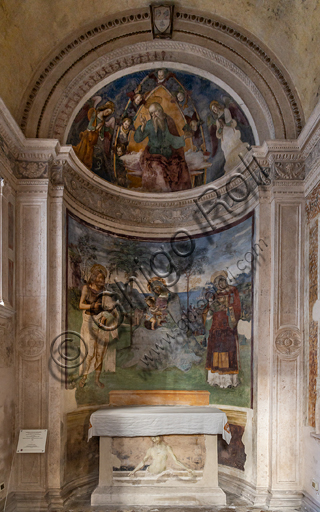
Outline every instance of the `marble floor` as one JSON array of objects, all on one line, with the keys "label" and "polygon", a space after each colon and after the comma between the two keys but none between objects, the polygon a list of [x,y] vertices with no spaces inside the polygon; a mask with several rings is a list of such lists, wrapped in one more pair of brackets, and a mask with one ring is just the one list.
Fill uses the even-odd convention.
[{"label": "marble floor", "polygon": [[[118,507],[96,507],[98,506],[91,507],[89,498],[85,499],[81,499],[72,501],[65,507],[64,512],[186,512],[186,507],[175,507],[171,508],[165,507],[158,508],[154,507],[133,507],[121,509]],[[230,493],[226,493],[227,497],[227,506],[204,508],[191,508],[192,512],[252,512],[250,511],[259,512],[276,512],[278,511],[259,507],[254,507],[245,499]],[[293,509],[289,512],[300,512],[300,509]]]}]

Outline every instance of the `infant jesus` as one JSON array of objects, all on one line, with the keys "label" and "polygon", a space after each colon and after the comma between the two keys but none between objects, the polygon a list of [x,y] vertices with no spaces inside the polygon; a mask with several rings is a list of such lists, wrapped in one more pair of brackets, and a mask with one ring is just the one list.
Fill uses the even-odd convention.
[{"label": "infant jesus", "polygon": [[[118,321],[118,316],[119,318],[118,312],[115,308],[113,299],[108,295],[103,295],[101,307],[104,309],[101,312],[93,316],[95,326],[93,326],[96,330],[104,326],[109,327],[116,326]],[[112,329],[107,329],[111,331],[111,335],[113,339],[118,338],[118,328]]]},{"label": "infant jesus", "polygon": [[156,306],[156,301],[154,297],[150,296],[145,299],[145,300],[149,308],[149,313],[146,314],[146,319],[150,321],[151,325],[151,330],[155,330],[156,325],[158,320],[157,317],[161,317],[162,315],[161,311],[160,311],[159,307]]}]

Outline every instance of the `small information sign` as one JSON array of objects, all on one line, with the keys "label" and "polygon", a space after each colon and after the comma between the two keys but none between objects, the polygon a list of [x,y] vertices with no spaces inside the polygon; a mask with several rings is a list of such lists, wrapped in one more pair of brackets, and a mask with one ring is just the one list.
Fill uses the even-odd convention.
[{"label": "small information sign", "polygon": [[19,439],[17,449],[17,453],[44,453],[45,449],[47,434],[47,429],[42,429],[40,430],[20,430]]}]

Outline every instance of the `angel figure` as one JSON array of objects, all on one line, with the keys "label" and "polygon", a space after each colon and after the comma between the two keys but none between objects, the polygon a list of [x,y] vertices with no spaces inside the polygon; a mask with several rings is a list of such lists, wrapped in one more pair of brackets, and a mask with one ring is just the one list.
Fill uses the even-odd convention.
[{"label": "angel figure", "polygon": [[237,121],[233,119],[230,110],[214,99],[210,104],[210,110],[213,115],[213,122],[208,122],[210,129],[212,144],[212,157],[216,154],[218,147],[218,141],[221,140],[221,148],[224,154],[225,160],[225,164],[224,169],[225,173],[230,171],[240,162],[239,153],[247,153],[247,145],[241,141],[241,134],[237,128]]},{"label": "angel figure", "polygon": [[162,314],[158,306],[156,306],[156,300],[154,297],[150,296],[145,299],[146,304],[148,305],[149,311],[146,315],[146,319],[150,322],[151,326],[151,330],[155,330],[157,323],[158,318],[156,317],[162,316]]},{"label": "angel figure", "polygon": [[114,102],[109,101],[97,108],[97,104],[101,101],[101,97],[97,96],[95,99],[94,106],[88,110],[87,115],[89,122],[86,130],[80,133],[80,141],[77,146],[73,146],[75,153],[84,165],[90,169],[92,168],[94,149],[99,140],[102,147],[102,149],[107,155],[110,151],[110,145],[112,137],[115,121],[112,115],[114,111]]}]

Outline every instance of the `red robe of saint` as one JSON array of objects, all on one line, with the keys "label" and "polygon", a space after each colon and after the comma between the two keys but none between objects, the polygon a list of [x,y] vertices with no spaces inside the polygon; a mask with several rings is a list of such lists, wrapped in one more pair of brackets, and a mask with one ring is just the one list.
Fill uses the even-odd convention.
[{"label": "red robe of saint", "polygon": [[240,318],[241,312],[241,307],[239,293],[236,287],[229,286],[224,290],[219,290],[211,307],[213,314],[212,323],[209,334],[207,350],[206,369],[223,374],[233,374],[239,372],[239,349],[237,329],[237,324]]}]

